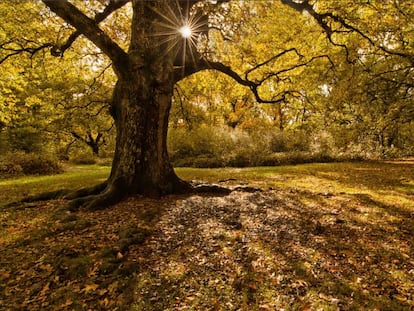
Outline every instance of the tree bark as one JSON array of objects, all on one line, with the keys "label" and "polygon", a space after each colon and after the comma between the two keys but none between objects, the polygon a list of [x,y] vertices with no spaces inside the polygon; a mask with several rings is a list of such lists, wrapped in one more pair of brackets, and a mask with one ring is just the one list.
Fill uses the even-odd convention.
[{"label": "tree bark", "polygon": [[151,86],[151,82],[144,80],[141,86],[137,87],[136,81],[119,81],[114,92],[114,116],[117,128],[117,137],[115,155],[110,179],[111,183],[119,183],[128,185],[128,192],[157,195],[172,193],[182,186],[170,163],[167,151],[167,139],[168,121],[171,104],[173,85],[167,81],[164,85]]},{"label": "tree bark", "polygon": [[154,85],[154,75],[143,77],[138,71],[135,78],[130,80],[118,80],[113,96],[112,113],[117,129],[115,153],[112,165],[112,170],[105,189],[100,193],[78,199],[73,204],[78,205],[84,205],[90,209],[102,208],[115,203],[126,196],[139,194],[158,197],[163,195],[191,190],[189,185],[178,178],[169,160],[167,149],[167,139],[168,121],[172,98],[173,84],[168,79],[160,84]]}]

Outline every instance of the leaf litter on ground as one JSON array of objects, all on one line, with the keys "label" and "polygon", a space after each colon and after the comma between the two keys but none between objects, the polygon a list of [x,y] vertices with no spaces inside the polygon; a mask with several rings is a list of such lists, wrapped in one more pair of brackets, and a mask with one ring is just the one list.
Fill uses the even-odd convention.
[{"label": "leaf litter on ground", "polygon": [[[265,191],[234,191],[229,195],[214,196],[210,194],[166,197],[158,200],[137,197],[128,199],[111,208],[94,212],[68,212],[65,201],[59,200],[40,202],[30,208],[18,207],[1,211],[0,303],[0,310],[100,310],[361,310],[412,310],[414,306],[414,213],[413,206],[404,206],[404,201],[392,203],[379,200],[375,192],[343,190],[327,187],[325,192],[305,186],[285,187],[275,183],[270,189],[259,183]],[[239,183],[236,178],[221,183],[234,188]],[[412,200],[412,194],[406,192],[405,197]]]}]

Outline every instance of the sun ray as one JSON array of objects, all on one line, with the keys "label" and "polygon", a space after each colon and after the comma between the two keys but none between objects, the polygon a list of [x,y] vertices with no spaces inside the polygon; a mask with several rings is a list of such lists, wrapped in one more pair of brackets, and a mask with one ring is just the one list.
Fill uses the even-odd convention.
[{"label": "sun ray", "polygon": [[[162,17],[162,18],[170,23],[170,25],[174,25],[178,23],[179,23],[179,19],[174,15],[176,14],[171,14],[171,17],[169,17],[165,14],[163,13],[159,10],[153,7],[151,9],[157,14]],[[176,20],[175,22],[172,18],[175,18]],[[172,10],[169,6],[167,7],[171,10]]]},{"label": "sun ray", "polygon": [[[196,63],[197,53],[198,55],[197,49],[199,42],[200,35],[205,31],[206,24],[202,14],[198,14],[192,11],[188,0],[185,3],[179,2],[183,0],[176,0],[165,7],[161,8],[151,8],[161,19],[155,24],[158,31],[148,35],[158,37],[157,45],[163,48],[163,55],[171,54],[179,63],[175,65],[183,68],[191,62]],[[181,55],[177,56],[179,52]]]}]

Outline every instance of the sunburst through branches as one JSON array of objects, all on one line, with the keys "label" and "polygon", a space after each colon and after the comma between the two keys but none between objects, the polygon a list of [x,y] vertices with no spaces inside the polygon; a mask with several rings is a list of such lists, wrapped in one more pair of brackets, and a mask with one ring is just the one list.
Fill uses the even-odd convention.
[{"label": "sunburst through branches", "polygon": [[182,37],[185,38],[191,38],[192,32],[192,30],[190,26],[186,25],[182,26],[179,30],[179,33],[180,31]]},{"label": "sunburst through branches", "polygon": [[205,34],[208,24],[206,16],[191,7],[189,1],[176,0],[169,3],[163,10],[152,8],[161,18],[157,25],[158,31],[152,35],[160,37],[159,44],[165,48],[164,54],[167,54],[173,51],[175,59],[180,59],[180,66],[184,67],[186,63],[191,61],[195,63],[197,51],[197,46],[202,35]]}]

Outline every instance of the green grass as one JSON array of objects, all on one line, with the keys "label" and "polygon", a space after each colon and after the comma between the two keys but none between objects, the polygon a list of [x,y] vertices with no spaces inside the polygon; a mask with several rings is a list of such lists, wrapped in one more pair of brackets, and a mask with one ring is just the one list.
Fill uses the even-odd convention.
[{"label": "green grass", "polygon": [[[354,163],[323,163],[270,167],[236,168],[203,169],[193,168],[177,168],[176,173],[185,180],[195,180],[213,183],[229,179],[236,179],[226,183],[233,184],[248,183],[263,188],[272,188],[293,189],[315,193],[336,194],[334,193],[368,194],[386,204],[395,204],[413,207],[412,196],[414,192],[414,163],[399,163],[358,162]],[[97,184],[105,180],[109,174],[110,166],[86,165],[70,166],[63,174],[44,176],[28,176],[4,180],[0,180],[0,205],[5,204],[21,199],[26,196],[61,189],[76,189]]]},{"label": "green grass", "polygon": [[106,179],[109,175],[110,167],[106,166],[90,165],[78,165],[66,168],[65,172],[57,175],[37,176],[27,176],[15,178],[0,180],[0,206],[12,202],[19,200],[27,196],[33,195],[48,191],[53,191],[61,189],[72,189],[74,190],[100,183]]},{"label": "green grass", "polygon": [[187,168],[177,168],[177,173],[181,178],[189,180],[198,180],[216,183],[221,180],[232,179],[229,183],[234,185],[246,183],[263,188],[279,188],[285,190],[307,191],[315,194],[319,193],[328,195],[339,194],[367,194],[385,204],[398,205],[414,208],[412,197],[414,193],[414,161],[409,163],[389,162],[363,162],[341,163],[322,163],[268,167],[240,168],[201,169]]}]

